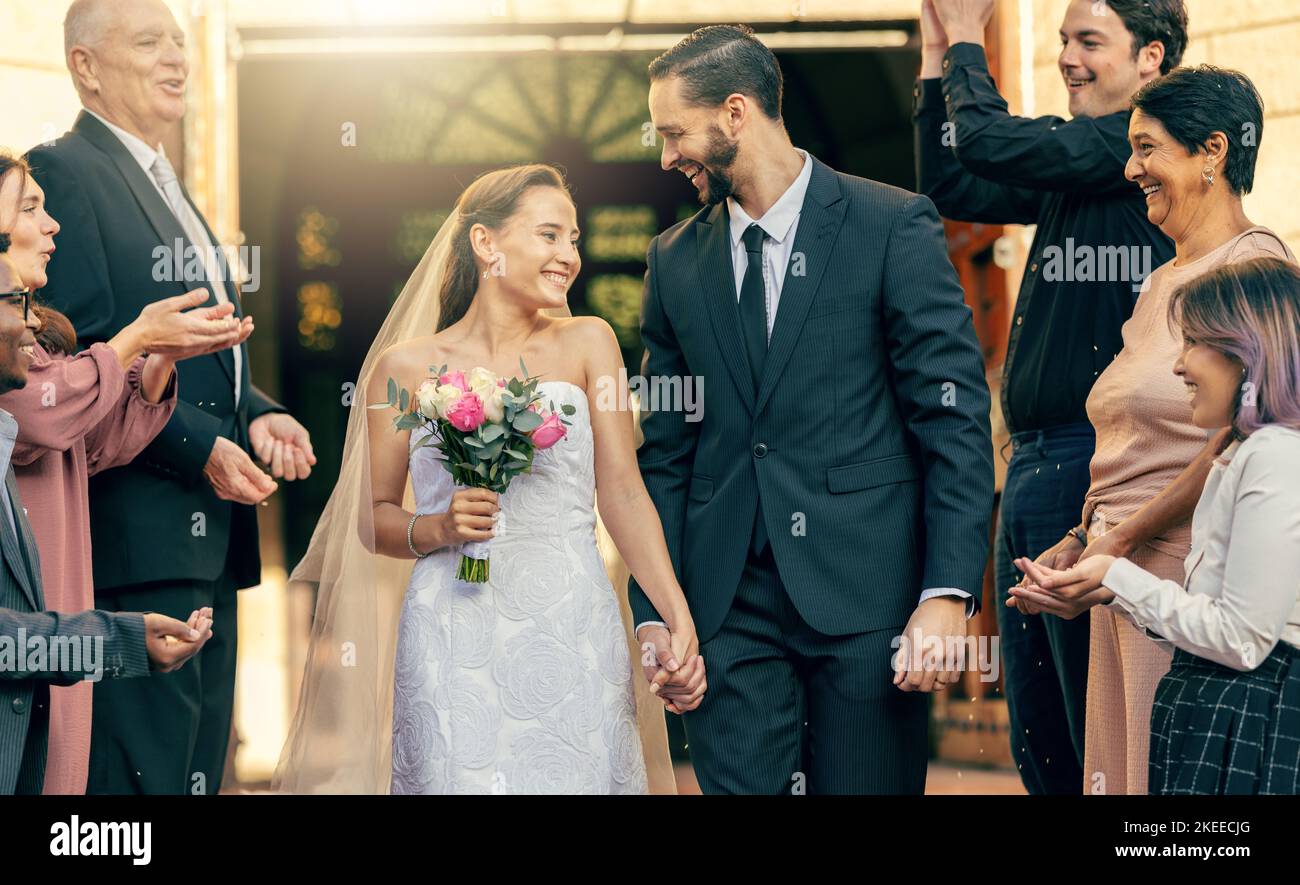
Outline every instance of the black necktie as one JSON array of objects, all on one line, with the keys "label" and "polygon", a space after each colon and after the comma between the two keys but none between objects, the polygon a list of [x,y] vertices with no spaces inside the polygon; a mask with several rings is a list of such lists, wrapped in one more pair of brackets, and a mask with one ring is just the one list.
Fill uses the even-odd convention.
[{"label": "black necktie", "polygon": [[[759,225],[751,224],[745,231],[742,237],[748,260],[740,291],[739,308],[742,327],[752,374],[755,396],[757,396],[768,344],[765,290],[763,276],[763,262],[762,247],[766,237],[765,233]],[[755,556],[761,554],[768,542],[760,501],[750,546]]]},{"label": "black necktie", "polygon": [[748,261],[740,290],[739,307],[742,328],[751,370],[755,394],[757,395],[768,343],[767,334],[766,300],[764,287],[762,246],[766,236],[759,224],[751,224],[745,231],[742,238],[748,257]]}]

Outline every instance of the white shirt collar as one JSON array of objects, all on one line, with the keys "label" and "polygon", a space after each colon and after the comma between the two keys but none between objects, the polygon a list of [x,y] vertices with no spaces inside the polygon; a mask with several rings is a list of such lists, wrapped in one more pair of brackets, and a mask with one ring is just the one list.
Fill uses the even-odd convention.
[{"label": "white shirt collar", "polygon": [[152,174],[152,168],[158,156],[165,155],[161,142],[157,147],[151,147],[144,141],[135,135],[110,122],[100,115],[86,107],[85,111],[101,122],[119,139],[146,173]]},{"label": "white shirt collar", "polygon": [[727,198],[733,248],[738,246],[745,230],[753,223],[758,223],[768,236],[777,242],[783,242],[801,211],[811,177],[812,167],[811,157],[805,150],[795,148],[804,158],[803,167],[789,187],[759,220],[752,219],[732,196]]}]

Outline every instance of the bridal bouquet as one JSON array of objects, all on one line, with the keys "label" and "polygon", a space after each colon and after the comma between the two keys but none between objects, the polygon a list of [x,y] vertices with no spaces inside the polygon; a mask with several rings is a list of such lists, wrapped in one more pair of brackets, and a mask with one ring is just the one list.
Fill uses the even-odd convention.
[{"label": "bridal bouquet", "polygon": [[[549,448],[566,436],[568,423],[563,416],[573,416],[576,407],[567,404],[542,410],[537,376],[529,376],[521,358],[522,377],[505,379],[480,366],[468,372],[430,367],[431,377],[419,384],[413,395],[390,378],[387,386],[388,402],[369,405],[370,409],[395,408],[400,414],[393,420],[396,431],[423,429],[431,431],[415,447],[434,446],[445,455],[444,465],[459,486],[484,488],[503,495],[514,477],[530,472],[536,451]],[[488,581],[490,541],[473,541],[463,544],[456,578],[474,584]]]}]

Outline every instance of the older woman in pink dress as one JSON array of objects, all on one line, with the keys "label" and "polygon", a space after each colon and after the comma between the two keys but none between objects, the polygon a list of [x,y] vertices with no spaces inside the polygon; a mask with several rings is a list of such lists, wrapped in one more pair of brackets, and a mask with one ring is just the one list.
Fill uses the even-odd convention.
[{"label": "older woman in pink dress", "polygon": [[[1176,256],[1145,279],[1130,320],[1122,327],[1123,350],[1096,381],[1086,405],[1097,434],[1097,448],[1091,464],[1091,483],[1076,532],[1040,556],[1038,562],[1062,568],[1095,555],[1121,556],[1161,579],[1183,584],[1185,560],[1192,546],[1191,517],[1217,456],[1229,440],[1225,432],[1211,436],[1194,424],[1185,384],[1170,371],[1184,348],[1167,323],[1169,301],[1183,285],[1224,265],[1264,256],[1296,261],[1290,249],[1271,230],[1254,224],[1244,213],[1242,197],[1251,190],[1263,125],[1263,102],[1253,84],[1239,72],[1205,66],[1179,69],[1145,86],[1134,97],[1129,129],[1132,150],[1125,174],[1147,194],[1148,218],[1175,241]],[[1047,600],[1023,586],[1013,588],[1010,603],[1070,618],[1091,610],[1085,738],[1085,793],[1146,794],[1152,709],[1158,684],[1171,665],[1172,643],[1143,629],[1121,609],[1097,604],[1101,590],[1079,599]]]},{"label": "older woman in pink dress", "polygon": [[[36,308],[42,322],[25,387],[0,396],[0,407],[14,415],[20,425],[12,462],[39,551],[47,609],[70,614],[94,608],[88,496],[88,476],[132,461],[162,429],[175,409],[177,390],[175,361],[239,344],[252,332],[251,318],[241,322],[233,318],[231,305],[186,311],[207,301],[206,290],[155,302],[114,338],[76,354],[76,333],[66,318],[47,307]],[[43,194],[22,161],[0,153],[0,229],[8,243],[7,253],[28,289],[39,290],[46,282],[45,266],[51,258],[59,224],[44,211]],[[44,793],[85,793],[90,749],[92,682],[51,689],[50,734]]]}]

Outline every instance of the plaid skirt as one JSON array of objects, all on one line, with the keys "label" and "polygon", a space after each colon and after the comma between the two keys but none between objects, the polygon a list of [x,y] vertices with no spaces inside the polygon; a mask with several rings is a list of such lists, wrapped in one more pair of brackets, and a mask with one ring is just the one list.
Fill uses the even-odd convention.
[{"label": "plaid skirt", "polygon": [[1280,641],[1271,653],[1256,670],[1243,673],[1176,648],[1170,669],[1158,685],[1152,711],[1148,787],[1150,794],[1300,794],[1300,649]]}]

